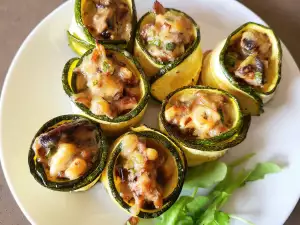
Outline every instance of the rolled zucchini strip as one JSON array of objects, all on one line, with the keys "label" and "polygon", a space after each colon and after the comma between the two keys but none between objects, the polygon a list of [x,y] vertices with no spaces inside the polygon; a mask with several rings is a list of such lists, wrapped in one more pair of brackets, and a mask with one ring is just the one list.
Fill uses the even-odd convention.
[{"label": "rolled zucchini strip", "polygon": [[140,126],[125,134],[118,138],[111,147],[110,156],[106,167],[101,178],[111,197],[119,206],[132,215],[142,218],[154,218],[163,213],[175,203],[182,189],[186,171],[186,160],[183,152],[170,138],[156,130],[144,126]]},{"label": "rolled zucchini strip", "polygon": [[63,115],[52,119],[43,125],[35,135],[30,146],[28,160],[30,171],[32,175],[38,183],[45,187],[55,191],[84,191],[89,189],[98,181],[105,166],[107,158],[108,147],[99,125],[85,117],[78,115]]},{"label": "rolled zucchini strip", "polygon": [[64,68],[62,78],[62,82],[65,92],[69,97],[76,111],[99,123],[105,134],[109,136],[115,136],[124,133],[130,127],[139,123],[145,112],[149,97],[149,87],[142,70],[139,65],[127,51],[121,50],[113,46],[103,46],[98,44],[96,48],[92,49],[87,52],[80,58],[73,58],[67,62]]},{"label": "rolled zucchini strip", "polygon": [[243,25],[236,30],[217,46],[212,52],[208,53],[203,62],[203,66],[201,74],[201,84],[222,89],[227,91],[235,96],[239,100],[243,113],[254,115],[259,115],[263,110],[263,104],[268,102],[273,96],[281,78],[281,70],[282,52],[280,42],[271,29],[262,25],[250,22]]},{"label": "rolled zucchini strip", "polygon": [[243,116],[238,102],[235,97],[224,91],[213,88],[201,86],[187,86],[172,92],[164,101],[159,116],[159,124],[160,130],[170,136],[184,151],[187,158],[188,166],[195,166],[207,161],[212,161],[224,155],[229,148],[235,146],[240,143],[245,139],[250,123],[251,116]]},{"label": "rolled zucchini strip", "polygon": [[75,0],[74,13],[70,27],[67,33],[70,47],[78,54],[81,55],[91,48],[90,45],[95,46],[96,42],[106,45],[115,45],[122,49],[126,49],[131,52],[133,49],[135,30],[137,20],[135,4],[134,0]]},{"label": "rolled zucchini strip", "polygon": [[188,15],[176,9],[168,8],[164,8],[159,2],[155,1],[154,6],[154,10],[147,13],[138,21],[134,50],[134,55],[140,63],[146,75],[151,78],[151,95],[157,100],[161,102],[171,92],[183,86],[195,84],[198,80],[202,65],[202,52],[200,44],[200,30],[196,22]]}]

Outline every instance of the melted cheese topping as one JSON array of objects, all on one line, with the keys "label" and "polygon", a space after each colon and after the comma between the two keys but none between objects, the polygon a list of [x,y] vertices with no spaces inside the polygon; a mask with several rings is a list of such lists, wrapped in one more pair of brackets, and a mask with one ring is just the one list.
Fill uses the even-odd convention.
[{"label": "melted cheese topping", "polygon": [[122,150],[118,158],[116,168],[116,186],[120,193],[120,194],[125,201],[133,205],[130,212],[134,215],[138,214],[141,208],[147,208],[151,204],[155,208],[160,209],[163,205],[164,189],[176,173],[175,163],[172,157],[164,153],[160,146],[147,139],[141,138],[134,134],[130,134],[125,136],[122,140]]},{"label": "melted cheese topping", "polygon": [[187,135],[191,135],[198,138],[203,139],[209,138],[220,135],[222,133],[227,131],[231,125],[226,123],[226,119],[227,117],[225,109],[224,111],[225,99],[221,95],[217,94],[204,94],[203,92],[199,92],[194,95],[188,96],[180,96],[175,100],[170,105],[165,112],[165,118],[167,122],[173,125],[179,129],[180,133]]},{"label": "melted cheese topping", "polygon": [[68,169],[70,162],[72,162],[73,158],[76,153],[76,148],[73,144],[65,143],[61,143],[63,144],[59,144],[57,151],[52,157],[49,164],[50,168],[50,176],[54,178],[56,178],[62,170],[63,171],[64,171]]},{"label": "melted cheese topping", "polygon": [[87,122],[82,124],[82,126],[76,124],[77,120],[57,127],[37,137],[32,147],[36,154],[37,161],[42,164],[47,175],[48,180],[55,181],[59,181],[62,179],[74,180],[85,174],[91,167],[99,153],[97,141],[96,140],[95,131]]},{"label": "melted cheese topping", "polygon": [[73,96],[73,98],[76,102],[81,103],[91,110],[92,113],[96,115],[105,115],[111,118],[113,118],[127,113],[136,107],[141,96],[141,90],[139,82],[139,77],[134,74],[131,70],[127,68],[125,63],[118,60],[115,55],[106,55],[105,49],[102,45],[98,45],[93,51],[91,55],[85,56],[80,66],[73,71],[77,74],[77,87],[78,93]]},{"label": "melted cheese topping", "polygon": [[[140,29],[140,34],[145,43],[146,48],[149,53],[158,60],[162,62],[168,62],[173,61],[177,58],[184,54],[188,47],[191,45],[195,38],[193,24],[191,20],[186,17],[181,13],[173,11],[166,11],[161,4],[160,6],[154,7],[156,15],[154,22],[146,24]],[[156,0],[155,4],[159,4]]]},{"label": "melted cheese topping", "polygon": [[266,82],[266,73],[268,69],[270,62],[270,58],[272,51],[272,45],[269,38],[266,34],[250,29],[243,32],[240,38],[236,40],[229,46],[225,56],[225,63],[228,70],[230,72],[250,85],[256,87],[262,87]]},{"label": "melted cheese topping", "polygon": [[129,41],[131,34],[132,27],[131,23],[132,13],[126,0],[86,0],[84,5],[82,7],[82,18],[84,24],[95,39],[100,40],[124,40]]}]

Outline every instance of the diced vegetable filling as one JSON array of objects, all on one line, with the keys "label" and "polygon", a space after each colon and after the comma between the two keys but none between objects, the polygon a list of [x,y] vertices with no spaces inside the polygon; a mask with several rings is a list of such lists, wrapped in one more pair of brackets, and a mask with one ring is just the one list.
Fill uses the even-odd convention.
[{"label": "diced vegetable filling", "polygon": [[128,41],[130,39],[132,27],[131,22],[132,13],[126,0],[86,0],[82,6],[82,19],[84,24],[95,39],[100,40],[124,40]]},{"label": "diced vegetable filling", "polygon": [[154,208],[159,209],[163,207],[164,190],[165,186],[172,180],[176,170],[174,159],[163,150],[162,146],[151,139],[141,138],[134,134],[129,134],[124,137],[122,141],[122,149],[115,168],[116,186],[119,187],[119,191],[122,198],[127,202],[132,205],[131,212],[133,215],[137,215],[141,209],[152,209]]},{"label": "diced vegetable filling", "polygon": [[229,47],[225,56],[225,63],[228,70],[230,72],[250,85],[257,87],[262,87],[266,82],[266,75],[270,62],[270,58],[272,51],[272,45],[269,38],[267,34],[263,33],[253,30],[249,29],[242,33],[241,37],[234,41]]},{"label": "diced vegetable filling", "polygon": [[73,180],[82,176],[92,167],[93,163],[97,160],[99,152],[98,148],[98,144],[96,136],[97,132],[95,126],[88,121],[84,120],[76,120],[78,121],[67,122],[44,133],[37,137],[34,142],[32,147],[35,152],[38,162],[42,164],[46,173],[48,179],[53,181],[66,180]]},{"label": "diced vegetable filling", "polygon": [[148,52],[159,61],[164,62],[168,62],[173,61],[177,58],[184,54],[186,50],[190,47],[193,42],[195,38],[193,24],[191,20],[181,13],[173,11],[168,11],[156,0],[154,4],[155,20],[151,23],[146,24],[140,29],[140,34]]},{"label": "diced vegetable filling", "polygon": [[178,96],[174,99],[170,101],[169,107],[166,107],[165,114],[165,118],[167,122],[173,126],[173,128],[186,137],[204,139],[214,137],[219,135],[229,130],[232,125],[231,119],[229,115],[229,105],[227,99],[223,96],[219,94],[209,93],[204,93],[203,91],[199,91],[192,95],[185,95],[183,94]]},{"label": "diced vegetable filling", "polygon": [[129,69],[127,67],[126,63],[117,58],[117,53],[106,54],[104,47],[101,45],[97,45],[97,46],[90,55],[86,56],[78,67],[73,70],[77,77],[76,81],[77,93],[73,95],[73,98],[76,102],[84,104],[94,115],[105,115],[111,118],[126,114],[136,107],[141,97],[140,78]]}]

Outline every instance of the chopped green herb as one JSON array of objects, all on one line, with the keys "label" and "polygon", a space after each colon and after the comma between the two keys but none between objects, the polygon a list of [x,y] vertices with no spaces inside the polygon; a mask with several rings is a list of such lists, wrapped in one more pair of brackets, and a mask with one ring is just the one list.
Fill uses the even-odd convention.
[{"label": "chopped green herb", "polygon": [[172,51],[176,48],[176,44],[172,42],[168,43],[166,45],[166,50],[171,51]]},{"label": "chopped green herb", "polygon": [[98,80],[93,80],[92,82],[93,86],[96,86],[98,84]]},{"label": "chopped green herb", "polygon": [[109,62],[104,61],[103,64],[103,71],[106,72],[109,70],[110,66],[108,63]]},{"label": "chopped green herb", "polygon": [[57,149],[56,145],[53,143],[49,143],[47,147],[48,151],[47,152],[46,157],[49,158],[52,156],[53,156]]},{"label": "chopped green herb", "polygon": [[258,84],[263,84],[263,74],[260,72],[255,72],[255,80],[256,80]]},{"label": "chopped green herb", "polygon": [[161,43],[162,42],[158,39],[154,39],[154,40],[148,42],[148,44],[158,46],[156,47],[160,47]]}]

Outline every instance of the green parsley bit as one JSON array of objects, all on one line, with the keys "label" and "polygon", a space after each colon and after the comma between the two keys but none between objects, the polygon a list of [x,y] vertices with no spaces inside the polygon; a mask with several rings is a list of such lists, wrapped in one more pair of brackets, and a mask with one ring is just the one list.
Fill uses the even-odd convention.
[{"label": "green parsley bit", "polygon": [[104,72],[108,72],[110,68],[110,64],[106,61],[104,61],[102,67],[103,65],[103,70]]},{"label": "green parsley bit", "polygon": [[93,86],[96,86],[98,84],[98,80],[93,80],[92,82]]},{"label": "green parsley bit", "polygon": [[176,48],[176,44],[172,42],[168,43],[166,45],[166,50],[171,51],[172,51]]},{"label": "green parsley bit", "polygon": [[260,72],[255,72],[255,80],[256,80],[258,84],[262,85],[263,83],[263,74]]},{"label": "green parsley bit", "polygon": [[154,39],[154,40],[148,42],[148,44],[158,46],[156,47],[160,47],[161,43],[162,42],[158,39]]}]

